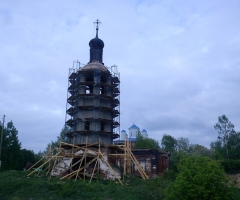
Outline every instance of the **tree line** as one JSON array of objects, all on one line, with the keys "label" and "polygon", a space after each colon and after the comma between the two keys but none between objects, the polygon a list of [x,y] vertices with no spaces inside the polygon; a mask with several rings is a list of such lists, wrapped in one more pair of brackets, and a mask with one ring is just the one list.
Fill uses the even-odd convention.
[{"label": "tree line", "polygon": [[[218,133],[216,140],[210,143],[210,149],[204,146],[199,144],[191,144],[188,138],[183,137],[175,138],[168,134],[164,134],[161,140],[161,145],[157,140],[150,138],[145,138],[139,133],[136,140],[135,148],[154,148],[159,149],[170,152],[172,156],[171,159],[173,163],[178,155],[182,153],[194,155],[200,155],[210,157],[217,160],[222,160],[223,164],[227,160],[240,160],[240,132],[235,131],[234,126],[225,115],[223,115],[218,117],[218,122],[213,126]],[[18,138],[18,131],[15,127],[12,121],[9,121],[3,131],[2,152],[2,169],[5,170],[13,169],[14,170],[20,170],[24,168],[27,162],[31,162],[33,163],[49,152],[50,146],[57,147],[60,141],[61,140],[69,143],[69,138],[67,138],[65,134],[69,131],[69,127],[64,125],[59,135],[55,141],[51,141],[50,143],[46,145],[46,149],[36,154],[31,150],[25,149],[21,147],[21,143]],[[2,131],[2,127],[0,124],[0,134]]]},{"label": "tree line", "polygon": [[139,134],[137,138],[136,145],[139,148],[157,148],[161,150],[168,151],[171,153],[170,160],[170,171],[164,174],[169,182],[164,190],[165,200],[180,199],[184,199],[188,200],[197,199],[223,199],[236,200],[240,199],[240,189],[237,188],[236,182],[229,178],[226,174],[233,173],[240,173],[240,132],[235,131],[234,126],[225,115],[218,116],[218,120],[214,127],[217,132],[217,136],[215,141],[211,142],[210,149],[198,144],[191,144],[188,138],[180,137],[176,139],[172,136],[167,134],[163,135],[160,146],[157,140],[148,138],[144,138]]},{"label": "tree line", "polygon": [[[177,139],[170,135],[166,134],[162,136],[161,145],[158,141],[151,138],[145,138],[140,134],[138,134],[135,146],[135,148],[156,148],[162,150],[171,152],[170,161],[170,170],[164,173],[162,177],[159,177],[161,181],[155,184],[160,184],[163,188],[164,196],[166,200],[177,199],[227,199],[236,200],[240,199],[240,193],[236,186],[236,183],[227,177],[226,173],[239,172],[240,168],[240,161],[239,157],[240,153],[240,132],[235,131],[234,126],[225,115],[223,115],[218,117],[218,121],[214,126],[218,134],[215,141],[211,142],[210,149],[198,144],[191,144],[188,138],[180,137]],[[10,121],[4,129],[2,153],[2,166],[3,170],[7,170],[12,169],[21,171],[27,162],[35,162],[44,154],[48,153],[50,146],[57,147],[61,139],[62,140],[68,142],[68,138],[64,134],[69,131],[68,127],[64,126],[56,140],[49,143],[44,152],[36,154],[31,150],[22,149],[17,136],[18,132],[11,121]]]},{"label": "tree line", "polygon": [[194,144],[190,143],[189,139],[184,137],[176,138],[168,134],[164,134],[162,138],[160,144],[158,141],[151,138],[145,138],[139,133],[136,140],[135,148],[153,148],[161,150],[170,152],[171,156],[170,157],[170,164],[172,169],[177,169],[177,165],[182,155],[201,156],[207,157],[217,161],[222,165],[226,173],[240,173],[240,131],[235,131],[234,126],[228,118],[224,114],[218,117],[218,121],[213,125],[214,128],[217,132],[216,136],[216,140],[210,143],[210,149],[204,146],[199,144]]},{"label": "tree line", "polygon": [[[57,147],[61,138],[63,139],[61,140],[68,142],[68,138],[64,134],[70,129],[66,126],[63,126],[59,136],[58,135],[56,141],[52,141],[48,144],[47,145],[46,149],[37,153],[34,153],[34,151],[23,148],[22,147],[21,143],[18,138],[18,131],[14,125],[12,121],[9,121],[6,126],[3,130],[1,156],[1,170],[22,170],[25,168],[27,163],[34,163],[36,162],[43,157],[43,155],[49,152],[50,146]],[[0,133],[2,133],[2,125],[0,125]]]},{"label": "tree line", "polygon": [[216,140],[210,143],[210,149],[204,146],[199,144],[191,144],[188,138],[183,137],[175,138],[168,134],[164,134],[161,140],[161,146],[157,140],[150,138],[145,138],[139,133],[136,140],[135,148],[154,148],[159,149],[173,153],[182,153],[196,155],[201,155],[214,158],[218,160],[225,159],[233,160],[240,159],[240,132],[235,131],[234,126],[225,115],[223,115],[218,117],[218,122],[213,126],[218,133],[218,137],[217,135]]},{"label": "tree line", "polygon": [[211,157],[213,153],[213,150],[206,147],[202,145],[196,144],[191,144],[188,138],[181,137],[177,138],[177,139],[170,135],[166,134],[164,134],[161,141],[161,146],[157,140],[150,138],[145,138],[141,135],[140,131],[137,135],[136,141],[135,148],[153,148],[165,151],[167,151],[173,154],[174,153],[183,153],[197,155],[202,155]]}]

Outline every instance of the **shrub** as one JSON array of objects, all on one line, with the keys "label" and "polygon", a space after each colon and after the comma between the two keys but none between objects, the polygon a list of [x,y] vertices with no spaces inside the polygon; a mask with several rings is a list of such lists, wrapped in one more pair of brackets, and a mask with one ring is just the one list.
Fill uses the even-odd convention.
[{"label": "shrub", "polygon": [[237,189],[235,185],[229,181],[225,174],[224,170],[218,162],[206,157],[198,156],[183,156],[177,166],[178,172],[175,181],[171,184],[165,189],[164,193],[166,197],[166,200],[179,200],[177,199],[186,200],[190,200],[194,199],[195,200],[199,199],[203,200],[216,199],[221,199],[228,200],[237,199],[236,194],[237,196]]},{"label": "shrub", "polygon": [[239,173],[240,171],[240,160],[230,160],[224,159],[226,160],[221,160],[219,161],[223,167],[226,173],[232,174],[235,173]]}]

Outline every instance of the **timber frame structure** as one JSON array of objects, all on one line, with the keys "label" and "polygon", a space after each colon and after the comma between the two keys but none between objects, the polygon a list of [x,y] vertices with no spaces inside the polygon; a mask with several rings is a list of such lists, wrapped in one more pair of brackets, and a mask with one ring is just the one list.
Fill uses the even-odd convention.
[{"label": "timber frame structure", "polygon": [[[130,141],[126,140],[124,145],[111,145],[107,146],[100,143],[100,142],[91,144],[87,143],[87,139],[85,145],[78,145],[61,142],[60,143],[58,148],[50,148],[49,152],[46,155],[27,170],[29,176],[33,174],[36,176],[43,172],[46,176],[53,177],[57,177],[61,179],[88,179],[91,184],[92,179],[103,178],[101,179],[118,180],[122,186],[121,176],[123,180],[126,175],[131,175],[132,173],[131,167],[134,165],[137,170],[139,174],[144,180],[149,178],[145,171],[131,151]],[[124,162],[123,170],[116,166],[116,158],[121,158]],[[38,165],[41,161],[43,164]],[[114,160],[114,163],[110,162]],[[115,153],[110,153],[114,151]],[[29,170],[33,169],[33,171]]]}]

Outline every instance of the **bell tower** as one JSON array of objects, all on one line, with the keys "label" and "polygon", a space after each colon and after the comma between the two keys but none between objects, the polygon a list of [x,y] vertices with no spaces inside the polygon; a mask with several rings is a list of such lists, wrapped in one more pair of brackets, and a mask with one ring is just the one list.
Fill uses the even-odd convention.
[{"label": "bell tower", "polygon": [[67,105],[66,114],[66,125],[70,127],[71,131],[66,134],[75,144],[95,143],[100,142],[104,144],[112,144],[114,139],[119,138],[120,114],[120,74],[117,70],[117,66],[106,67],[103,62],[103,54],[104,42],[98,38],[99,20],[96,20],[96,37],[90,40],[89,44],[90,48],[90,62],[82,67],[80,62],[74,62],[73,68],[69,68]]}]

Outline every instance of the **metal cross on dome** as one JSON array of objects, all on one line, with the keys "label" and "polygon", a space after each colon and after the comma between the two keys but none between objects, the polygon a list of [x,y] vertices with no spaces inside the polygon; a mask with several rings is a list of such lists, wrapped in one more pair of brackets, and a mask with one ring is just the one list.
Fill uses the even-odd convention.
[{"label": "metal cross on dome", "polygon": [[97,18],[96,22],[92,22],[95,24],[96,24],[96,37],[98,37],[98,28],[99,26],[97,25],[101,23]]},{"label": "metal cross on dome", "polygon": [[96,28],[98,29],[98,24],[102,23],[97,19],[95,23],[94,21],[94,24],[97,24]]}]

